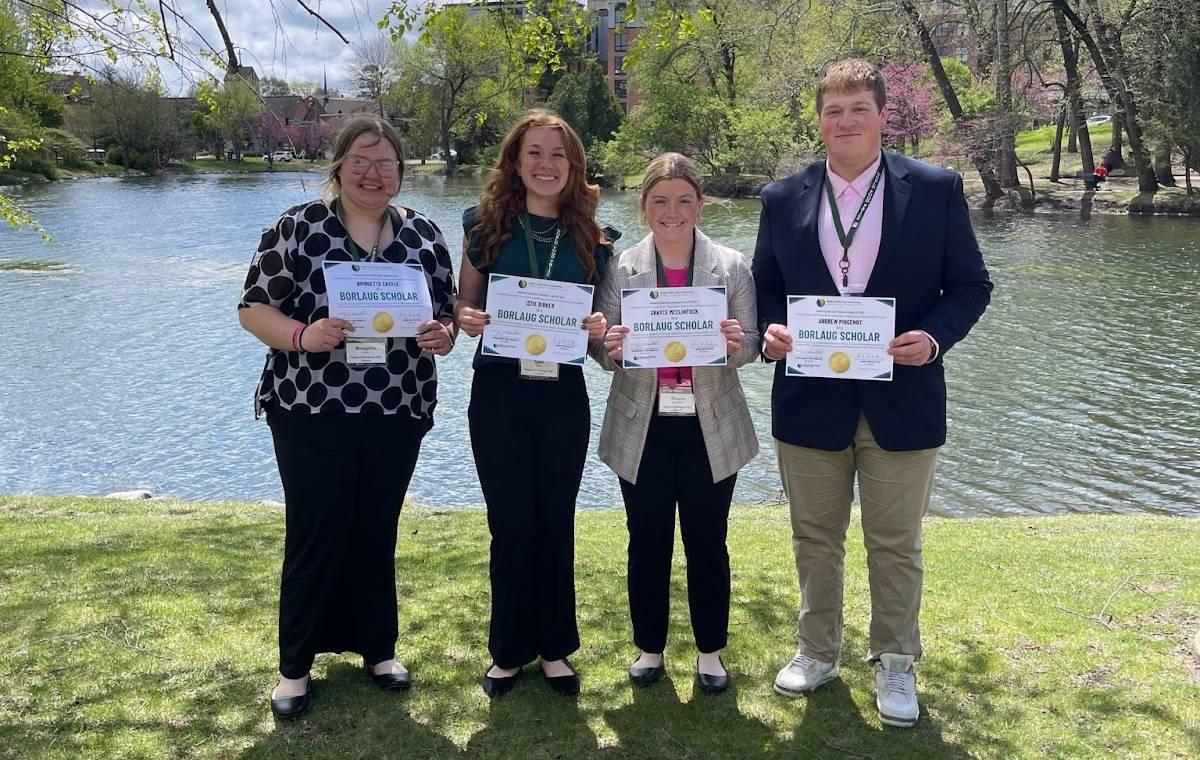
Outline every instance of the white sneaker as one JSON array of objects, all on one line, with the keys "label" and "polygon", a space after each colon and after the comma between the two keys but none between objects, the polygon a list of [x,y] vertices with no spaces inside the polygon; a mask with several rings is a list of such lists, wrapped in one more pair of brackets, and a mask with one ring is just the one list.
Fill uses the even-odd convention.
[{"label": "white sneaker", "polygon": [[838,676],[838,663],[822,662],[799,652],[796,656],[780,670],[774,682],[774,691],[785,696],[798,696],[813,690]]},{"label": "white sneaker", "polygon": [[898,727],[911,727],[916,724],[919,716],[919,706],[916,691],[916,681],[914,667],[914,657],[896,654],[883,653],[875,666],[876,701],[879,718],[883,724]]}]

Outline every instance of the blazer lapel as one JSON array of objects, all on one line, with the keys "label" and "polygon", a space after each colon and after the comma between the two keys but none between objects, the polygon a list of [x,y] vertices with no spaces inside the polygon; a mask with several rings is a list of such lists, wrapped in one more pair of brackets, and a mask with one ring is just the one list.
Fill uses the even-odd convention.
[{"label": "blazer lapel", "polygon": [[822,254],[819,236],[819,213],[821,196],[823,192],[826,167],[826,160],[821,160],[812,166],[807,173],[806,180],[797,197],[796,240],[797,254],[795,258],[795,265],[800,272],[803,282],[814,283],[819,295],[835,295],[839,292]]},{"label": "blazer lapel", "polygon": [[719,262],[712,247],[712,241],[697,228],[695,232],[695,238],[693,258],[693,285],[698,287],[702,286],[707,287],[720,285],[720,279],[716,271]]},{"label": "blazer lapel", "polygon": [[911,195],[911,184],[908,180],[908,171],[901,161],[883,152],[886,177],[883,199],[883,216],[879,251],[864,293],[871,295],[887,295],[887,293],[876,293],[872,287],[888,282],[887,270],[894,262],[902,243],[903,224]]},{"label": "blazer lapel", "polygon": [[657,283],[653,242],[652,235],[648,235],[629,252],[632,253],[630,265],[632,272],[626,285],[629,289],[655,287]]}]

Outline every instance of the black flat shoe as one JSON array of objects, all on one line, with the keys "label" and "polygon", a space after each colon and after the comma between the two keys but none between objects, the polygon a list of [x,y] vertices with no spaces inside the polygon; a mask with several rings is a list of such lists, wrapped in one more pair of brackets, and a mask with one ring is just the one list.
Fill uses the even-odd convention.
[{"label": "black flat shoe", "polygon": [[376,674],[371,667],[364,661],[364,669],[372,679],[381,689],[389,691],[404,690],[408,689],[411,685],[411,679],[410,674],[406,672],[401,674],[395,673]]},{"label": "black flat shoe", "polygon": [[547,684],[555,691],[564,696],[574,696],[579,694],[580,690],[580,678],[568,660],[563,658],[564,663],[573,671],[569,674],[561,676],[548,676],[543,669],[542,673],[543,677]]},{"label": "black flat shoe", "polygon": [[492,699],[502,696],[512,690],[516,680],[520,677],[523,671],[519,669],[513,675],[505,677],[495,677],[487,675],[495,664],[489,666],[482,680],[482,687],[485,693]]},{"label": "black flat shoe", "polygon": [[[699,663],[697,659],[697,679],[700,687],[705,693],[714,694],[720,693],[724,691],[729,687],[730,679],[727,671],[725,675],[710,675],[699,672]],[[721,661],[722,668],[725,667],[723,661]]]},{"label": "black flat shoe", "polygon": [[631,666],[628,671],[631,682],[638,686],[644,687],[649,686],[662,679],[665,674],[665,658],[658,666],[652,667],[645,667]]},{"label": "black flat shoe", "polygon": [[306,693],[302,695],[275,699],[270,699],[271,712],[278,718],[285,720],[296,718],[304,714],[310,707],[313,688],[310,676]]}]

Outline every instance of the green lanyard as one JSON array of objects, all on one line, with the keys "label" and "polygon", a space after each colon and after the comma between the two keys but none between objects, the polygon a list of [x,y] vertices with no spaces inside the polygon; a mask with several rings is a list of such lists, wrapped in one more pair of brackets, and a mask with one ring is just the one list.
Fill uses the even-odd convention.
[{"label": "green lanyard", "polygon": [[[341,215],[340,205],[336,200],[334,203],[334,211],[339,221],[347,232],[346,239],[346,246],[348,251],[355,262],[359,262],[364,254],[362,250],[353,239],[345,222]],[[367,258],[368,262],[375,262],[377,258],[379,250],[379,242],[382,236],[390,215],[390,208],[389,212],[385,214],[371,251],[369,257]]]},{"label": "green lanyard", "polygon": [[[655,245],[655,258],[657,277],[657,283],[659,287],[668,287],[669,285],[661,257]],[[693,249],[689,256],[687,271],[686,286],[691,287],[693,283],[694,271],[694,244]]]},{"label": "green lanyard", "polygon": [[[528,213],[523,213],[518,216],[523,229],[526,242],[530,268],[530,276],[539,277],[539,271],[532,233],[532,225]],[[541,279],[550,279],[554,266],[563,229],[556,223],[555,234],[545,272],[541,275]]]},{"label": "green lanyard", "polygon": [[842,287],[848,287],[848,273],[850,265],[848,253],[856,233],[872,201],[885,168],[881,159],[880,163],[873,177],[868,190],[856,214],[848,231],[844,230],[835,196],[827,173],[825,179],[825,187],[829,205],[839,240],[842,246],[843,252],[839,265],[842,276]]}]

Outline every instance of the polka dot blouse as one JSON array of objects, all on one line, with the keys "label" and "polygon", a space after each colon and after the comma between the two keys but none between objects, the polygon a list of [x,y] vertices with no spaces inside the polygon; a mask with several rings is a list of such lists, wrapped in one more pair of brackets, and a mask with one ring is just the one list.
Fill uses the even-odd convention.
[{"label": "polka dot blouse", "polygon": [[[436,405],[437,381],[433,355],[420,349],[414,338],[389,338],[386,365],[363,367],[347,365],[344,344],[328,352],[300,352],[269,349],[255,399],[255,412],[277,408],[306,413],[406,414],[429,420]],[[313,201],[287,210],[272,228],[265,229],[246,278],[239,309],[265,303],[275,307],[287,316],[309,324],[328,315],[328,302],[322,267],[324,261],[353,261],[347,245],[348,233],[325,201]],[[430,287],[435,319],[451,319],[456,292],[450,255],[441,231],[426,216],[403,207],[403,220],[392,214],[397,239],[377,255],[380,262],[421,264]]]}]

